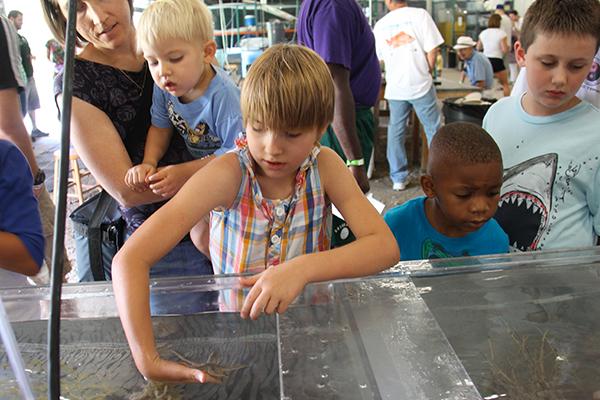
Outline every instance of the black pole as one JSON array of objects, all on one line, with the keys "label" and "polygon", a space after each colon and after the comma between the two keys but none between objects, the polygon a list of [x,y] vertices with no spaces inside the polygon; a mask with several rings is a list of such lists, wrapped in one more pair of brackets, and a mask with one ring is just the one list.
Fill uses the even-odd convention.
[{"label": "black pole", "polygon": [[70,146],[70,128],[72,93],[73,68],[75,51],[76,26],[76,8],[77,0],[69,0],[68,5],[67,28],[65,42],[65,56],[62,95],[61,130],[61,156],[58,189],[58,202],[56,206],[53,251],[51,271],[51,284],[50,311],[48,323],[48,384],[49,388],[48,395],[48,400],[59,400],[60,396],[60,314],[64,253],[65,224],[66,220],[67,180],[68,171]]}]

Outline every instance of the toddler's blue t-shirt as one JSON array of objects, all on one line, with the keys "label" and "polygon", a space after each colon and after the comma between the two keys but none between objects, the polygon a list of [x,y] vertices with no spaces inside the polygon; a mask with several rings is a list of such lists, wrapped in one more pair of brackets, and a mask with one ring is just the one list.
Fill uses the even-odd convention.
[{"label": "toddler's blue t-shirt", "polygon": [[235,140],[242,130],[242,120],[240,104],[240,91],[222,69],[210,66],[215,70],[215,75],[203,95],[189,103],[181,103],[178,98],[162,90],[156,84],[154,87],[153,102],[151,110],[152,125],[161,128],[174,127],[176,133],[182,136],[191,155],[196,159],[203,158],[212,154],[221,155],[235,148]]},{"label": "toddler's blue t-shirt", "polygon": [[402,261],[425,259],[433,259],[505,253],[509,251],[508,237],[493,218],[479,229],[460,238],[448,237],[438,232],[430,223],[426,216],[424,208],[426,197],[422,196],[408,201],[402,205],[392,208],[384,215],[384,219],[392,231],[399,246]]}]

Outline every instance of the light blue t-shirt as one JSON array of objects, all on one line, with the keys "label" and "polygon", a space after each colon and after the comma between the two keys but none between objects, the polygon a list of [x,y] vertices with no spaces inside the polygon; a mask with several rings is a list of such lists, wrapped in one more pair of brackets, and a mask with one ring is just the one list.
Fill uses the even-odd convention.
[{"label": "light blue t-shirt", "polygon": [[596,244],[596,237],[600,231],[600,110],[585,101],[568,110],[551,116],[533,116],[526,113],[521,104],[521,97],[505,97],[491,107],[484,118],[483,126],[493,137],[501,150],[504,164],[504,182],[501,192],[500,205],[495,217],[508,235],[512,249],[517,251],[589,246]]},{"label": "light blue t-shirt", "polygon": [[490,220],[477,230],[459,238],[445,236],[437,231],[430,223],[425,214],[425,203],[426,197],[422,196],[408,201],[402,205],[392,208],[384,215],[384,219],[394,235],[399,246],[402,261],[425,259],[432,259],[505,253],[509,251],[508,238],[494,219]]},{"label": "light blue t-shirt", "polygon": [[159,128],[167,128],[174,127],[175,131],[182,136],[188,149],[194,158],[202,158],[212,154],[221,155],[235,147],[235,140],[242,129],[242,121],[240,105],[240,91],[222,69],[214,67],[215,75],[203,95],[189,103],[181,103],[178,98],[162,90],[154,84],[153,101],[151,112],[151,124]]},{"label": "light blue t-shirt", "polygon": [[490,89],[493,85],[494,79],[493,68],[488,58],[481,53],[473,49],[473,54],[471,58],[465,61],[466,73],[471,84],[475,86],[478,81],[485,81],[485,89]]}]

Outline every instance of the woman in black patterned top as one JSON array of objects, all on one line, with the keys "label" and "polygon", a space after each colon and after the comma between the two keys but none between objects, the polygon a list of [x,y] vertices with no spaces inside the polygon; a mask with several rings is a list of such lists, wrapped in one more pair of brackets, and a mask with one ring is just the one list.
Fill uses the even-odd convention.
[{"label": "woman in black patterned top", "polygon": [[[128,188],[124,181],[127,170],[142,160],[146,135],[150,124],[150,111],[153,81],[142,56],[136,51],[135,30],[132,20],[133,9],[132,0],[108,0],[101,2],[77,2],[77,44],[80,50],[75,60],[71,125],[72,143],[82,160],[105,190],[118,201],[130,234],[167,199],[162,193],[150,191],[136,192]],[[212,274],[209,260],[194,248],[190,241],[183,241],[150,272],[154,275]],[[160,164],[175,170],[180,186],[192,175],[185,164],[192,159],[181,139],[175,136],[170,148]],[[58,40],[64,42],[66,27],[67,2],[58,0],[41,0],[44,13],[51,29]],[[62,92],[63,73],[56,76],[54,91],[58,105]]]}]

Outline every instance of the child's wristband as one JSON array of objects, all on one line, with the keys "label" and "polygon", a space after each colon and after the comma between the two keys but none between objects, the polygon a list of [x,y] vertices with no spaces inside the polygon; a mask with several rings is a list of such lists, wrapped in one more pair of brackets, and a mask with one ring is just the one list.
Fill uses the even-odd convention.
[{"label": "child's wristband", "polygon": [[347,159],[346,164],[348,167],[353,166],[363,166],[365,163],[364,157],[360,159],[348,160]]}]

